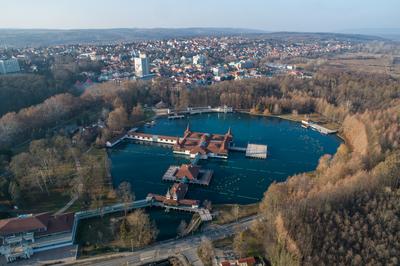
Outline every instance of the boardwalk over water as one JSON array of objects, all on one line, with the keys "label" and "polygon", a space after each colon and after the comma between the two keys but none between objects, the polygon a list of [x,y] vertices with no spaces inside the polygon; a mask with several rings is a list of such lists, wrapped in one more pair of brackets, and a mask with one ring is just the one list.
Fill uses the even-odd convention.
[{"label": "boardwalk over water", "polygon": [[267,157],[267,145],[255,144],[248,144],[247,147],[238,147],[233,145],[229,147],[229,150],[234,151],[241,152],[245,152],[246,156],[246,157],[260,159],[266,159]]},{"label": "boardwalk over water", "polygon": [[248,144],[246,151],[246,157],[261,159],[266,159],[267,157],[267,146],[265,145],[252,144]]}]

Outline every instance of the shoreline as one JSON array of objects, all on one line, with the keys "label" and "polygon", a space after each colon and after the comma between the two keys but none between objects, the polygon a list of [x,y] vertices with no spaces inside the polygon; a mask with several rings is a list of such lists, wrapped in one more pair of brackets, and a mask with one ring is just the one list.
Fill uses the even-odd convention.
[{"label": "shoreline", "polygon": [[[301,123],[301,119],[297,119],[291,118],[290,114],[276,115],[271,114],[265,115],[267,114],[262,114],[252,113],[243,109],[234,109],[233,112],[235,112],[252,116],[276,118],[297,123]],[[150,122],[159,118],[166,117],[169,115],[167,114],[154,114],[153,116],[144,120],[140,122],[142,124],[139,126],[143,126],[146,122]],[[341,125],[336,129],[334,129],[338,131],[336,132],[328,135],[334,135],[338,137],[343,143],[347,145],[347,142],[344,136],[339,133]],[[300,114],[297,116],[303,116],[308,114]],[[312,114],[316,114],[318,113],[311,113],[312,116]],[[319,115],[321,116],[323,115],[318,114]]]},{"label": "shoreline", "polygon": [[[232,213],[236,205],[238,208],[238,217],[243,218],[253,215],[257,210],[260,203],[262,202],[263,198],[260,198],[257,202],[249,204],[229,203],[216,204],[214,207],[216,211],[221,213],[221,219],[217,219],[211,223],[214,224],[223,224],[228,223],[236,219]],[[235,110],[233,111],[239,114],[242,113],[250,116],[269,117],[279,118],[280,119],[298,123],[301,123],[301,119],[305,114],[299,115],[299,119],[294,119],[288,116],[270,115],[258,114],[250,113],[249,111],[241,110]],[[139,127],[144,127],[145,123],[160,118],[164,118],[169,115],[163,114],[154,114],[139,122]],[[316,169],[314,169],[306,173],[314,173]],[[286,177],[285,181],[281,182],[286,182],[290,176],[290,175]],[[333,134],[337,135],[341,140],[342,138],[336,133]],[[188,118],[191,115],[187,115]],[[154,242],[158,244],[158,241]],[[268,190],[268,188],[265,189]],[[252,209],[252,211],[249,210]]]},{"label": "shoreline", "polygon": [[[269,115],[261,114],[252,113],[249,111],[239,110],[235,110],[236,112],[246,114],[253,116],[265,117],[278,118],[284,120],[293,122],[297,123],[301,123],[301,118],[300,120],[292,118],[288,116],[284,115],[279,115],[267,114]],[[340,128],[335,130],[338,132],[330,134],[331,135],[335,135],[340,139],[344,142],[343,143],[347,144],[345,137],[340,134],[339,131]],[[300,114],[299,116],[303,115],[307,115],[305,114]]]}]

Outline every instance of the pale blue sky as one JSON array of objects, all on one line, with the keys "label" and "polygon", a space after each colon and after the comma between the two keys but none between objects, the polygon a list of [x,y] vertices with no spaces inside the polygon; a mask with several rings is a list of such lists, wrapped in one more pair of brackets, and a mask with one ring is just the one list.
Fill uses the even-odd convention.
[{"label": "pale blue sky", "polygon": [[0,0],[0,28],[60,28],[64,29],[79,28],[114,28],[118,27],[129,28],[137,27],[141,28],[164,27],[231,27],[250,28],[277,31],[335,31],[347,29],[374,28],[400,28],[400,0],[139,0],[19,0]]}]

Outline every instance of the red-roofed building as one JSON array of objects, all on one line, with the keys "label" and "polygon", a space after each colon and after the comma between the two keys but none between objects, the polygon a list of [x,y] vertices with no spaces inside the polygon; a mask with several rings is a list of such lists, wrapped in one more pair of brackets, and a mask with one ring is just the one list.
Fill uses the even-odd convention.
[{"label": "red-roofed building", "polygon": [[225,135],[194,132],[192,133],[189,124],[184,133],[183,138],[180,138],[174,146],[174,152],[176,153],[188,155],[192,158],[195,158],[198,154],[200,157],[200,159],[207,159],[208,157],[221,158],[227,158],[229,153],[229,146],[233,140],[233,136],[230,127],[228,131]]},{"label": "red-roofed building", "polygon": [[184,183],[175,183],[167,192],[166,197],[169,201],[171,199],[177,201],[184,199],[184,198],[188,190],[188,185]]},{"label": "red-roofed building", "polygon": [[218,264],[221,266],[234,266],[237,264],[235,262],[227,261],[223,261]]},{"label": "red-roofed building", "polygon": [[238,266],[254,266],[256,262],[254,257],[245,257],[247,258],[242,258],[237,260],[237,262]]},{"label": "red-roofed building", "polygon": [[254,266],[256,263],[256,261],[254,257],[248,257],[244,258],[241,258],[235,261],[236,260],[228,260],[222,261],[218,264],[221,266]]},{"label": "red-roofed building", "polygon": [[200,170],[200,167],[196,166],[197,165],[186,164],[182,164],[175,175],[177,178],[182,179],[186,178],[191,180],[196,179],[198,178]]},{"label": "red-roofed building", "polygon": [[48,213],[41,213],[39,214],[34,214],[22,215],[18,217],[0,220],[0,254],[5,256],[8,262],[14,261],[18,258],[28,258],[33,254],[36,249],[50,249],[62,246],[73,245],[72,236],[72,231],[74,220],[74,213],[68,213],[55,216]]}]

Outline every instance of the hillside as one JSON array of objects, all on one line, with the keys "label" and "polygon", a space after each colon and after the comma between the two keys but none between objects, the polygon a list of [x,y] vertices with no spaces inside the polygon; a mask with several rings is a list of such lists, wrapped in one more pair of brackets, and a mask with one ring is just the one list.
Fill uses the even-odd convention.
[{"label": "hillside", "polygon": [[0,29],[0,44],[9,46],[18,47],[33,46],[31,47],[70,44],[99,44],[108,43],[129,42],[141,40],[145,40],[188,37],[205,36],[215,36],[228,35],[247,34],[262,33],[264,31],[248,29],[222,28],[154,28],[150,29],[132,28],[118,28],[114,29],[82,29],[60,30],[38,29]]},{"label": "hillside", "polygon": [[83,29],[61,30],[35,29],[0,29],[0,44],[13,47],[22,47],[29,46],[33,47],[55,45],[80,44],[103,44],[147,40],[196,37],[211,36],[254,35],[267,39],[283,39],[296,41],[300,41],[305,39],[322,40],[330,40],[334,39],[338,40],[361,41],[382,40],[382,38],[373,36],[356,34],[326,33],[298,32],[275,32],[271,33],[261,30],[229,28],[154,28],[150,29],[132,28],[122,28],[118,29]]}]

